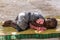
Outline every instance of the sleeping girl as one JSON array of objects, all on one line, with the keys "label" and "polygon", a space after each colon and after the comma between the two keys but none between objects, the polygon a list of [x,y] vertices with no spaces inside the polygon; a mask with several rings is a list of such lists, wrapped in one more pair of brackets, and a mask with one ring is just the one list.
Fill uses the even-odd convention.
[{"label": "sleeping girl", "polygon": [[5,21],[2,26],[5,27],[12,27],[16,29],[17,29],[18,32],[26,30],[31,28],[32,29],[38,30],[39,31],[43,31],[48,29],[52,29],[56,28],[57,24],[57,20],[54,18],[47,18],[45,21],[45,19],[40,13],[36,12],[21,12],[23,13],[19,13],[15,20],[16,21],[9,20]]}]

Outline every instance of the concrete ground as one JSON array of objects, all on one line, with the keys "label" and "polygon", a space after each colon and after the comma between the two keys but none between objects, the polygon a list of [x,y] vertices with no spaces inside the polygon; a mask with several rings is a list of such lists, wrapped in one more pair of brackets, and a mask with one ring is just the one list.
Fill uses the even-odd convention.
[{"label": "concrete ground", "polygon": [[60,2],[59,4],[60,0],[0,0],[0,20],[2,20],[13,19],[11,20],[15,19],[15,18],[20,12],[27,11],[36,11],[40,12],[43,16],[49,15],[54,16],[58,15],[59,17],[60,13]]}]

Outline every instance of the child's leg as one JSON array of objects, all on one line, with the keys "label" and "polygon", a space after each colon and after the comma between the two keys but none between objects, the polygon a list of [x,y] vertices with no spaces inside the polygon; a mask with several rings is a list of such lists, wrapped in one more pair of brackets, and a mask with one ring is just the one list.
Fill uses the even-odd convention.
[{"label": "child's leg", "polygon": [[18,32],[23,31],[16,23],[12,22],[11,25],[13,28],[17,29]]},{"label": "child's leg", "polygon": [[[24,13],[22,14],[20,13],[19,16],[17,16],[18,19],[16,21],[17,22],[16,28],[17,30],[22,30],[23,31],[23,30],[26,30],[29,29],[29,15],[30,15],[30,13]],[[20,15],[21,14],[21,15]]]}]

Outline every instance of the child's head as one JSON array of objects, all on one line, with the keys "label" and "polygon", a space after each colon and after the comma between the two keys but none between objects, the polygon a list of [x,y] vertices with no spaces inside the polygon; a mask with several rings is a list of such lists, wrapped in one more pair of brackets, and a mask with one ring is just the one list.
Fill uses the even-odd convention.
[{"label": "child's head", "polygon": [[57,22],[56,18],[47,18],[46,21],[46,28],[48,29],[52,29],[56,28],[57,24]]}]

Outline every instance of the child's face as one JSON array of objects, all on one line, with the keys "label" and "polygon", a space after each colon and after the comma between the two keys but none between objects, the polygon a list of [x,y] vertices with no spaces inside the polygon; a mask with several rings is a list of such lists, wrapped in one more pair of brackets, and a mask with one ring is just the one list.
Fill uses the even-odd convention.
[{"label": "child's face", "polygon": [[44,19],[40,18],[36,20],[36,23],[41,24],[45,23],[44,22]]}]

